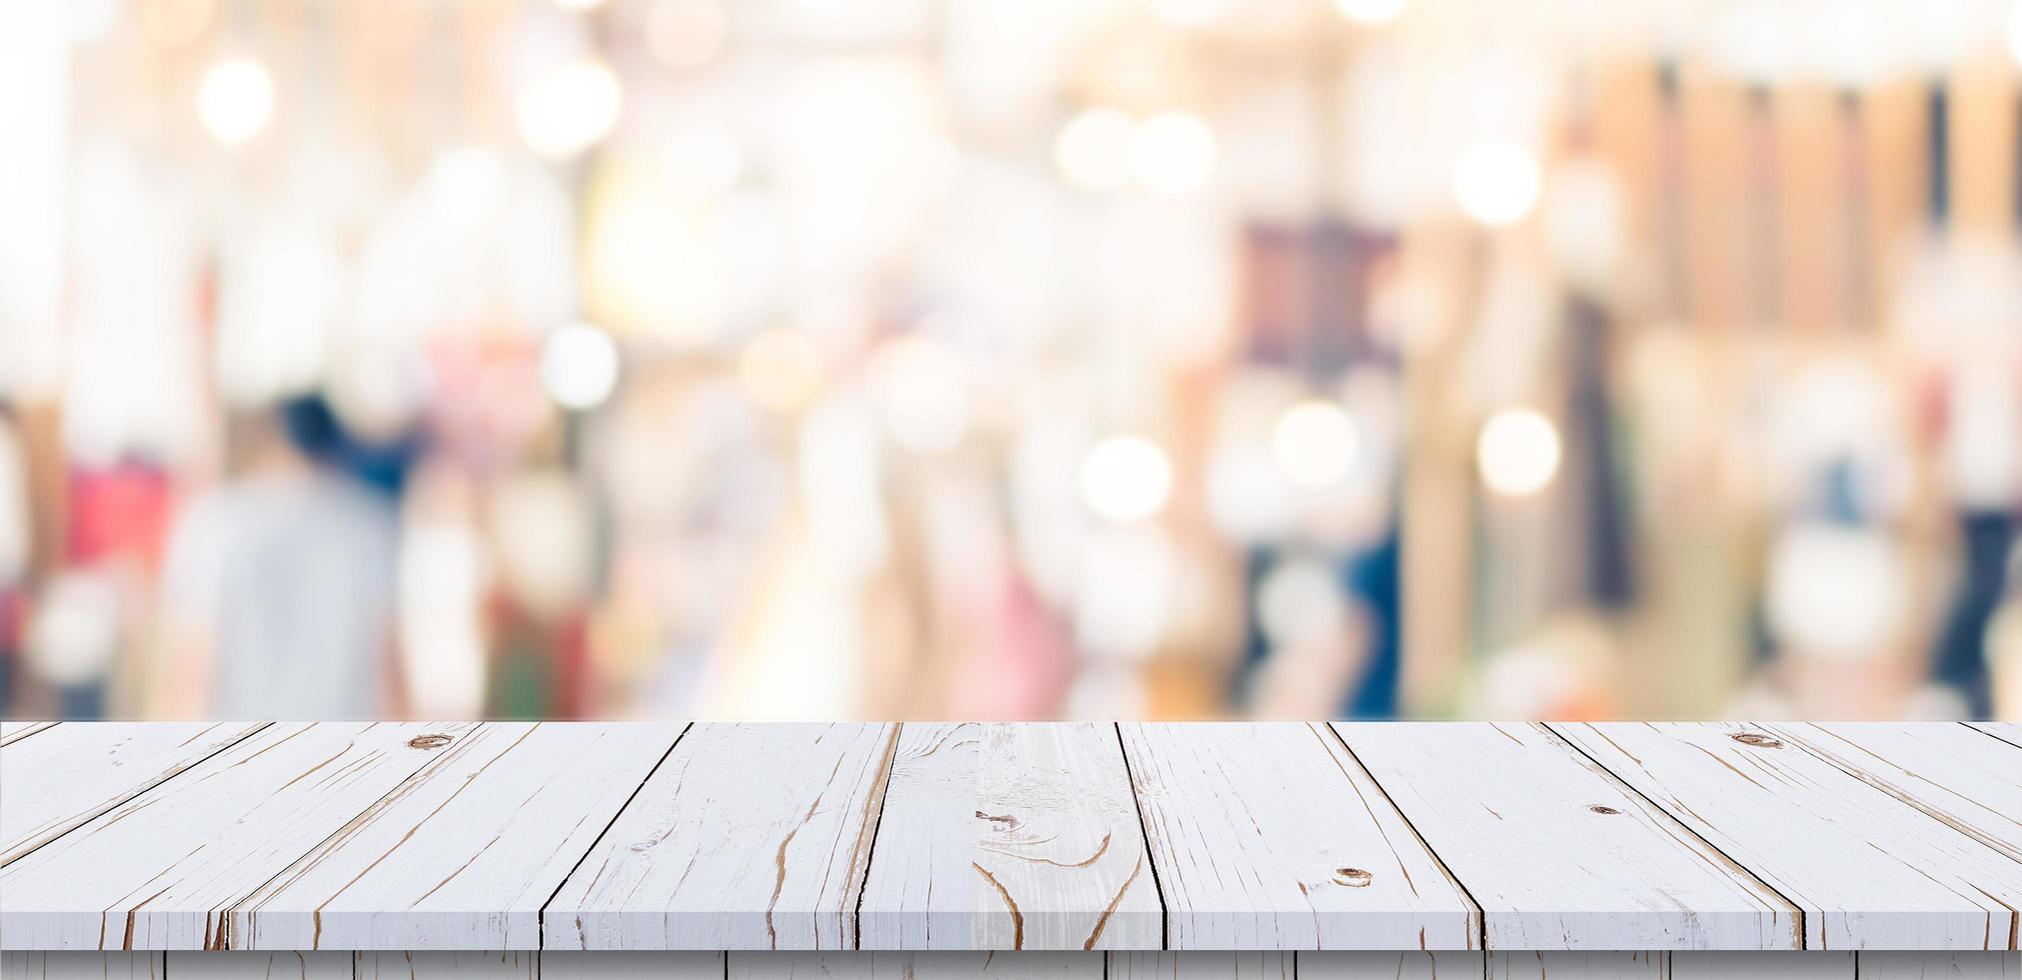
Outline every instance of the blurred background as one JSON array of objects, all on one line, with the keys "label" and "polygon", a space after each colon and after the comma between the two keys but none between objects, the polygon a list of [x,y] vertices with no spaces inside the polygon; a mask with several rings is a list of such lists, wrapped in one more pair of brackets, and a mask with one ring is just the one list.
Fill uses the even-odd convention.
[{"label": "blurred background", "polygon": [[1605,717],[2022,718],[2022,16],[2008,0],[1330,0],[0,0],[0,708],[24,717]]}]

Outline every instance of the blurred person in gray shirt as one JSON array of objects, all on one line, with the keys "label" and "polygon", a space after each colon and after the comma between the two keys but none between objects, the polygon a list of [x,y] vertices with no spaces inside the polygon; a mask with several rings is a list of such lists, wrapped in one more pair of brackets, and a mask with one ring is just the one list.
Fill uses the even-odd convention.
[{"label": "blurred person in gray shirt", "polygon": [[168,671],[157,689],[157,713],[185,717],[299,720],[369,719],[399,715],[403,707],[393,646],[397,515],[393,502],[346,471],[340,463],[346,437],[333,414],[320,398],[304,397],[283,404],[273,416],[252,421],[239,475],[199,497],[179,516],[171,533],[161,586]]}]

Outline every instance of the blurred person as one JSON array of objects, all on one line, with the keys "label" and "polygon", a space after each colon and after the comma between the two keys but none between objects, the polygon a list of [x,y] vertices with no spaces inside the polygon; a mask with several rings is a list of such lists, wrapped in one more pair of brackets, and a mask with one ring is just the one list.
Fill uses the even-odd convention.
[{"label": "blurred person", "polygon": [[404,702],[392,645],[397,523],[392,503],[345,470],[346,435],[321,397],[305,396],[286,401],[271,417],[253,421],[241,474],[197,499],[179,519],[171,535],[162,581],[165,652],[170,671],[163,686],[166,713],[220,718],[345,719],[399,716]]}]

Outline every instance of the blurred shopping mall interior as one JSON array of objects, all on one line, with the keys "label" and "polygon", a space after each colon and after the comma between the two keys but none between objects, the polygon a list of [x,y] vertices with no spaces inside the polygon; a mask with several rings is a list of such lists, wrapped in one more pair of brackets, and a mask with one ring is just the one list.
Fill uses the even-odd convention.
[{"label": "blurred shopping mall interior", "polygon": [[2022,718],[2022,6],[1993,0],[0,0],[0,709],[13,718]]}]

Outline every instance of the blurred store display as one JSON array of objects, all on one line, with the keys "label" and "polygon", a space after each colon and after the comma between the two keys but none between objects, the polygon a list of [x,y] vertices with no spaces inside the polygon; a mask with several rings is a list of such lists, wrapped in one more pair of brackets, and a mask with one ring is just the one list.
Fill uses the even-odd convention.
[{"label": "blurred store display", "polygon": [[2022,10],[2006,0],[1477,3],[1469,0],[215,0],[0,1],[0,506],[0,708],[13,715],[307,717],[2022,717]]}]

